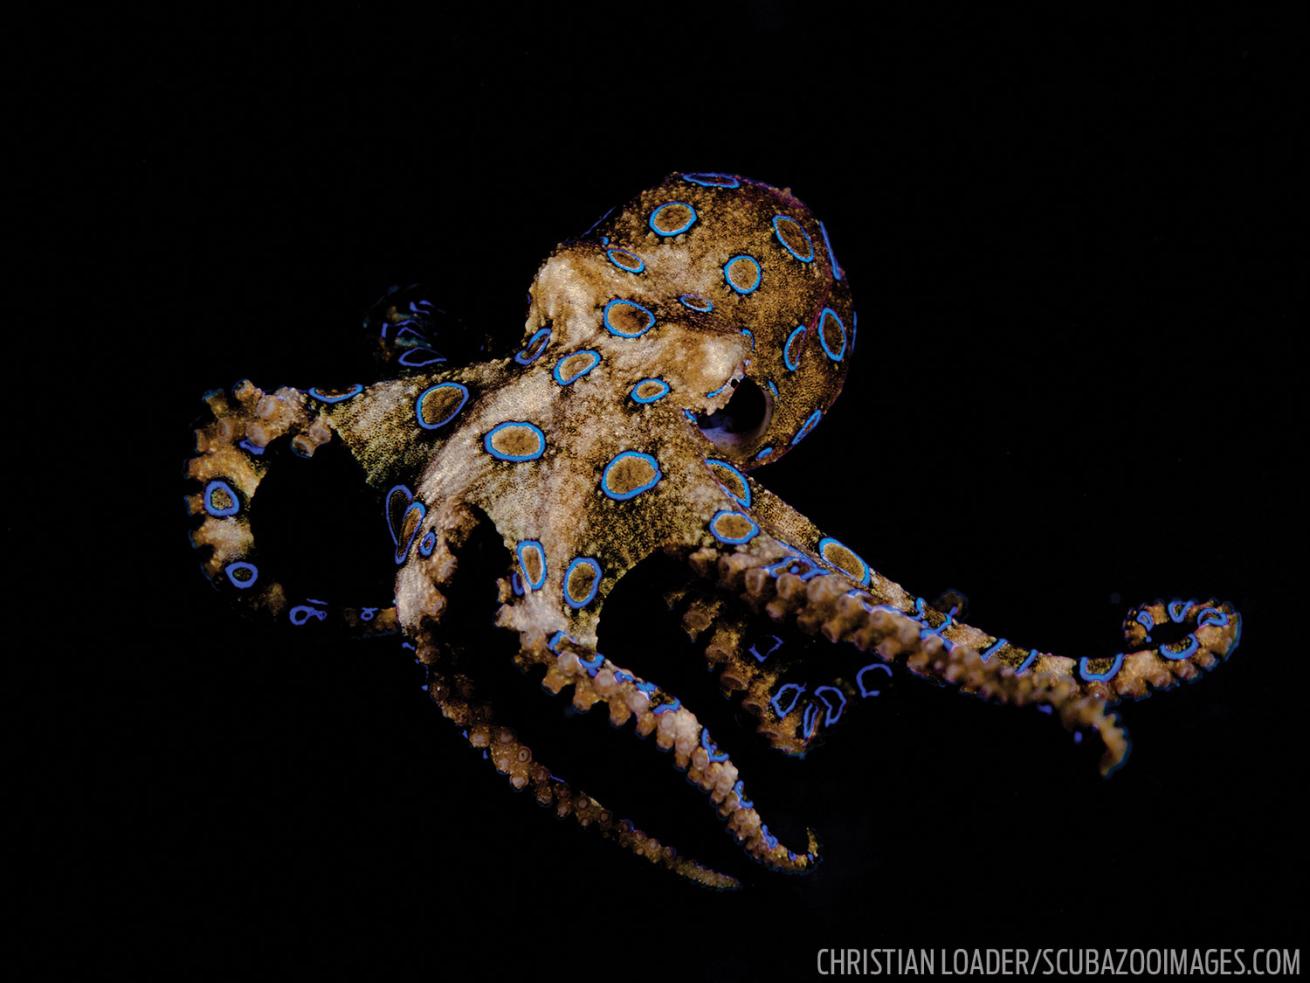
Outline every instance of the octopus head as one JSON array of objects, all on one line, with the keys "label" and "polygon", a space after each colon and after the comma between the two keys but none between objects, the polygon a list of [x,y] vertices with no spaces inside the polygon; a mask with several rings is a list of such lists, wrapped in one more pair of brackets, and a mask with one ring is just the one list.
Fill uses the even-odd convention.
[{"label": "octopus head", "polygon": [[581,238],[561,243],[542,266],[532,286],[526,343],[553,335],[552,343],[598,351],[622,380],[631,380],[630,398],[637,410],[658,402],[685,413],[720,456],[745,469],[776,460],[811,431],[840,392],[854,346],[856,325],[847,281],[832,252],[827,230],[791,192],[727,174],[676,173],[605,217]]}]

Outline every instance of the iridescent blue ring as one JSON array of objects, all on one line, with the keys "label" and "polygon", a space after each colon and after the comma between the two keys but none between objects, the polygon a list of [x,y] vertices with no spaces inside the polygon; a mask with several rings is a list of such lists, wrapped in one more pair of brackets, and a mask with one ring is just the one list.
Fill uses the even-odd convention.
[{"label": "iridescent blue ring", "polygon": [[[546,448],[546,438],[542,430],[534,424],[524,421],[505,421],[495,426],[484,436],[484,447],[487,452],[499,460],[515,463],[536,460],[542,456]],[[517,455],[504,453],[495,448],[493,444],[493,439],[496,434],[509,427],[525,427],[531,430],[538,439],[538,448],[533,452]]]},{"label": "iridescent blue ring", "polygon": [[[571,384],[591,372],[601,361],[601,354],[593,349],[582,349],[560,357],[555,364],[552,370],[552,376],[559,385],[566,386]],[[590,360],[586,366],[566,377],[562,373],[561,369],[565,361],[579,355],[589,356]]]},{"label": "iridescent blue ring", "polygon": [[[686,202],[674,200],[661,204],[652,211],[649,217],[648,224],[653,232],[662,237],[672,237],[686,232],[697,220],[698,216],[694,207]],[[689,217],[683,225],[673,230],[663,230],[657,227],[656,222],[657,217],[664,209],[679,205],[689,210]]]},{"label": "iridescent blue ring", "polygon": [[708,299],[696,294],[687,293],[682,295],[678,298],[680,303],[685,307],[692,310],[703,313],[707,313],[713,311],[714,307],[712,302]]},{"label": "iridescent blue ring", "polygon": [[1088,657],[1082,657],[1079,662],[1079,675],[1085,681],[1095,681],[1106,682],[1112,679],[1121,669],[1124,659],[1124,653],[1117,653],[1109,669],[1102,673],[1093,673],[1088,668],[1089,661]]},{"label": "iridescent blue ring", "polygon": [[817,409],[812,412],[803,425],[790,442],[793,446],[805,437],[818,423],[822,415],[822,411]]},{"label": "iridescent blue ring", "polygon": [[[670,392],[670,386],[664,379],[650,377],[638,381],[629,392],[629,396],[634,402],[644,405],[653,403],[661,399]],[[661,387],[660,391],[650,396],[642,396],[637,392],[641,387],[650,383],[655,383]]]},{"label": "iridescent blue ring", "polygon": [[835,279],[839,281],[843,278],[843,272],[837,261],[831,245],[828,233],[824,224],[820,220],[819,225]]},{"label": "iridescent blue ring", "polygon": [[[580,609],[591,603],[596,598],[602,574],[601,566],[596,559],[589,557],[575,557],[570,563],[566,569],[563,580],[563,594],[565,602],[574,609]],[[575,598],[571,595],[569,585],[572,572],[579,566],[589,566],[595,572],[590,589],[583,598]]]},{"label": "iridescent blue ring", "polygon": [[[812,240],[802,226],[793,217],[783,214],[774,215],[771,223],[778,241],[796,259],[805,263],[811,263],[814,258],[814,249]],[[792,223],[803,238],[808,248],[808,255],[801,255],[787,242],[779,228],[779,220],[786,220]]]},{"label": "iridescent blue ring", "polygon": [[317,387],[310,387],[306,393],[315,399],[324,403],[331,404],[339,403],[352,398],[363,392],[364,388],[362,384],[356,383],[342,394],[330,396],[322,393]]},{"label": "iridescent blue ring", "polygon": [[523,348],[514,357],[516,362],[525,366],[532,364],[543,354],[549,342],[551,331],[551,327],[541,327],[533,334]]},{"label": "iridescent blue ring", "polygon": [[[729,259],[723,266],[723,273],[725,280],[730,288],[739,295],[747,295],[758,289],[762,281],[762,271],[759,261],[747,254],[739,254]],[[739,287],[733,280],[730,274],[730,270],[736,263],[747,262],[753,266],[755,275],[753,282],[747,287]]]},{"label": "iridescent blue ring", "polygon": [[[516,551],[524,584],[534,591],[544,586],[547,576],[547,558],[542,544],[536,540],[524,540],[517,544]],[[534,580],[530,577],[527,565],[524,560],[524,550],[536,550],[540,561],[540,575],[538,579]]]},{"label": "iridescent blue ring", "polygon": [[[254,564],[244,561],[235,561],[224,567],[224,572],[232,585],[238,589],[243,590],[252,587],[258,578],[258,569]],[[251,574],[247,580],[239,580],[236,576],[236,572],[247,571]]]},{"label": "iridescent blue ring", "polygon": [[[822,348],[831,361],[838,363],[842,361],[847,349],[847,337],[846,328],[839,315],[831,307],[825,307],[820,316],[817,333]],[[829,346],[823,327],[825,319],[830,316],[835,319],[840,329],[841,341],[838,349],[835,353]]]},{"label": "iridescent blue ring", "polygon": [[724,488],[728,495],[743,508],[749,508],[752,501],[750,485],[744,474],[729,462],[719,459],[709,458],[704,461],[711,469],[720,468],[729,472],[740,484],[741,494],[736,493],[723,482],[719,481],[720,486]]},{"label": "iridescent blue ring", "polygon": [[437,539],[435,531],[429,530],[419,542],[418,551],[425,558],[431,556],[435,548]]},{"label": "iridescent blue ring", "polygon": [[[606,256],[613,265],[621,270],[634,274],[641,274],[645,269],[644,260],[636,254],[628,250],[615,247],[606,250]],[[628,266],[622,260],[630,261]]]},{"label": "iridescent blue ring", "polygon": [[[237,514],[240,510],[240,499],[230,485],[222,479],[213,479],[206,485],[203,496],[203,504],[205,509],[212,517],[227,517]],[[214,505],[212,500],[213,494],[218,491],[224,492],[230,498],[230,505],[226,508],[219,508]]]},{"label": "iridescent blue ring", "polygon": [[398,359],[399,364],[409,367],[419,367],[446,362],[446,358],[429,348],[423,347],[405,349]]},{"label": "iridescent blue ring", "polygon": [[[638,338],[653,328],[656,322],[655,316],[649,309],[634,301],[623,299],[614,299],[607,302],[603,310],[603,323],[606,329],[613,335],[624,338]],[[646,315],[648,322],[645,326],[634,332],[626,332],[614,326],[610,320],[611,309],[618,305],[635,308]]]},{"label": "iridescent blue ring", "polygon": [[698,172],[696,173],[684,173],[681,177],[690,182],[705,187],[728,189],[734,189],[740,187],[740,180],[735,176],[709,172]]},{"label": "iridescent blue ring", "polygon": [[[759,532],[759,526],[750,516],[733,510],[724,509],[717,511],[708,524],[708,528],[712,536],[720,542],[730,545],[742,545],[752,540]],[[751,528],[745,533],[736,537],[728,537],[719,533],[716,527],[719,519],[726,516],[731,516],[743,518],[749,523]]]},{"label": "iridescent blue ring", "polygon": [[804,334],[806,330],[806,325],[798,325],[791,332],[785,342],[783,354],[785,367],[790,371],[795,372],[799,367],[799,351],[793,356],[792,349],[796,339]]},{"label": "iridescent blue ring", "polygon": [[[662,479],[663,474],[655,457],[646,453],[629,450],[625,450],[616,455],[603,469],[600,484],[601,489],[606,496],[616,501],[627,501],[654,487]],[[621,462],[628,459],[639,459],[648,464],[653,470],[653,475],[649,480],[641,485],[622,493],[617,493],[611,490],[608,484],[608,476],[611,469]]]},{"label": "iridescent blue ring", "polygon": [[[467,387],[459,383],[451,382],[441,382],[428,387],[421,391],[416,398],[415,405],[415,413],[419,426],[426,430],[435,430],[441,428],[455,418],[467,403],[469,396],[469,391]],[[422,408],[424,400],[432,393],[441,389],[451,389],[460,392],[460,401],[446,416],[435,422],[428,422],[425,418]]]}]

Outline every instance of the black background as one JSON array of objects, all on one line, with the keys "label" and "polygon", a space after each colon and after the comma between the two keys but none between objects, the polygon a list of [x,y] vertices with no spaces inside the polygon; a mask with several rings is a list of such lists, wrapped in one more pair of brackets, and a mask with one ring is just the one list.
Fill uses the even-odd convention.
[{"label": "black background", "polygon": [[[80,963],[251,976],[276,967],[483,976],[514,971],[736,979],[812,974],[817,946],[1287,945],[1304,919],[1303,750],[1290,588],[1297,569],[1288,456],[1296,450],[1293,278],[1304,251],[1291,212],[1294,32],[1276,17],[900,13],[675,5],[643,19],[565,11],[370,16],[313,10],[286,16],[105,19],[50,53],[29,102],[57,134],[32,153],[69,181],[43,205],[39,238],[66,293],[41,293],[43,331],[14,333],[15,356],[89,377],[55,393],[46,369],[23,373],[11,394],[44,523],[11,520],[7,534],[28,573],[16,638],[22,666],[40,666],[49,703],[20,716],[40,776],[14,810],[41,874],[18,898],[49,931],[26,949],[46,971]],[[913,592],[965,591],[977,625],[1071,656],[1114,652],[1122,610],[1141,599],[1215,594],[1235,601],[1247,619],[1240,652],[1201,683],[1124,709],[1135,753],[1110,782],[1052,721],[898,678],[803,762],[778,759],[736,736],[750,788],[783,833],[816,827],[827,861],[804,879],[749,873],[748,889],[728,896],[701,891],[558,822],[511,791],[430,707],[396,642],[355,643],[242,620],[207,589],[185,544],[181,471],[201,392],[249,376],[263,386],[349,383],[370,373],[359,317],[387,285],[422,280],[441,304],[511,345],[520,333],[527,284],[550,246],[674,169],[732,171],[792,189],[827,223],[861,311],[860,343],[844,396],[807,442],[760,479]],[[711,818],[651,749],[578,718],[561,724],[587,737],[565,763],[643,799],[654,829],[713,850]],[[296,534],[320,567],[387,577],[389,541],[371,499],[344,493],[316,506],[331,519]],[[689,672],[671,623],[636,580],[602,641],[660,679]]]}]

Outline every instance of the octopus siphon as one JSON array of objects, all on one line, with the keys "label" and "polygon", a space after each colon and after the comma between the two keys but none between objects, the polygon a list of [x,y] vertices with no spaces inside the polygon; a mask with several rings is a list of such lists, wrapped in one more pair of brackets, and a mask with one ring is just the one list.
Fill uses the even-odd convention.
[{"label": "octopus siphon", "polygon": [[[545,807],[682,876],[712,887],[734,887],[738,880],[676,851],[559,777],[518,736],[457,656],[458,641],[442,633],[463,553],[475,528],[489,522],[506,551],[495,625],[518,636],[517,665],[584,711],[602,704],[615,727],[633,721],[705,795],[745,854],[774,871],[806,871],[819,859],[816,836],[788,845],[771,833],[729,754],[678,696],[597,650],[598,628],[606,600],[624,574],[658,553],[681,565],[686,580],[666,598],[730,696],[738,700],[764,740],[785,754],[800,755],[855,702],[872,695],[892,667],[999,703],[1042,708],[1071,730],[1099,737],[1103,775],[1122,764],[1129,746],[1113,705],[1196,678],[1233,652],[1242,624],[1233,606],[1211,598],[1158,601],[1128,611],[1122,653],[1068,659],[963,624],[957,605],[926,602],[874,570],[853,546],[836,540],[757,482],[753,471],[784,456],[818,426],[841,391],[859,336],[847,276],[834,255],[827,229],[791,192],[723,173],[677,173],[612,212],[581,237],[558,245],[535,274],[523,338],[514,354],[456,366],[438,350],[431,302],[396,294],[372,326],[390,378],[371,384],[262,391],[249,381],[205,396],[213,417],[201,425],[187,470],[192,537],[211,583],[247,605],[298,626],[337,619],[363,634],[398,633],[425,670],[432,701],[510,782]],[[359,464],[389,529],[395,568],[394,598],[389,606],[346,608],[291,594],[267,568],[253,539],[251,505],[274,459],[309,455],[335,441]],[[759,624],[810,634],[850,653],[841,672],[821,684],[796,680],[778,636],[756,631]]]}]

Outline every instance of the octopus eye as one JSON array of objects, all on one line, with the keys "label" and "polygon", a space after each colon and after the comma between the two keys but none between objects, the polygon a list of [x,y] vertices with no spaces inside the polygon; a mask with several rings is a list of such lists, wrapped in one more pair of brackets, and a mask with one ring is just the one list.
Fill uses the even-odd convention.
[{"label": "octopus eye", "polygon": [[697,422],[703,434],[716,445],[728,449],[743,448],[755,442],[766,430],[772,414],[772,401],[768,394],[749,378],[745,378],[736,386],[728,403],[715,413],[698,415]]}]

